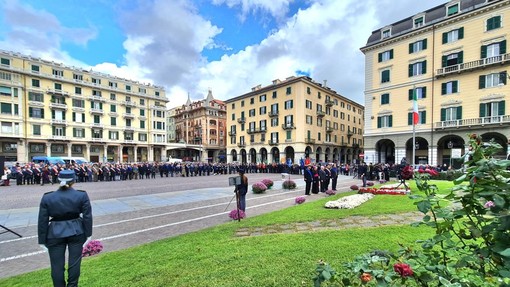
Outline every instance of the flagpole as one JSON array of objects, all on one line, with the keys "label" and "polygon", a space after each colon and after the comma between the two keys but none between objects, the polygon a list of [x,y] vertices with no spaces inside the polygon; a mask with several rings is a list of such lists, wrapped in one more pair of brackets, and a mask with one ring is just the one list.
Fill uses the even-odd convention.
[{"label": "flagpole", "polygon": [[416,145],[415,134],[416,126],[413,121],[413,128],[412,141],[413,139],[412,148],[412,165],[414,171],[415,165],[415,161]]},{"label": "flagpole", "polygon": [[416,123],[417,125],[416,118],[416,113],[418,113],[417,104],[417,97],[415,85],[413,85],[413,122],[412,145],[412,159],[411,161],[413,169],[413,171],[415,167],[415,163],[416,143],[416,134],[415,136],[416,128]]}]

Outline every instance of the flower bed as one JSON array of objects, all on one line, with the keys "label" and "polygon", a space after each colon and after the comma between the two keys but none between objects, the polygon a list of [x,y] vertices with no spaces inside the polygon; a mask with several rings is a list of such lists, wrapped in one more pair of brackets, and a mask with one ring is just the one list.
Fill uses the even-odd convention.
[{"label": "flower bed", "polygon": [[260,182],[264,183],[265,186],[266,184],[267,189],[271,189],[274,184],[274,182],[270,179],[264,179]]},{"label": "flower bed", "polygon": [[264,193],[267,189],[267,187],[264,183],[260,182],[258,182],[252,185],[252,189],[253,193],[258,194]]},{"label": "flower bed", "polygon": [[357,190],[360,188],[356,185],[351,185],[350,188],[352,190]]},{"label": "flower bed", "polygon": [[295,203],[297,204],[301,204],[305,202],[306,200],[307,199],[303,196],[299,196],[295,198]]},{"label": "flower bed", "polygon": [[295,182],[291,180],[285,180],[282,185],[283,189],[295,189],[297,186]]},{"label": "flower bed", "polygon": [[246,215],[244,211],[236,209],[234,209],[229,213],[229,217],[234,220],[242,219],[246,217]]},{"label": "flower bed", "polygon": [[325,205],[326,208],[348,209],[352,209],[373,198],[374,196],[375,195],[369,193],[366,193],[362,194],[356,194],[348,196],[346,196],[334,201],[328,201]]},{"label": "flower bed", "polygon": [[411,190],[409,189],[407,190],[399,188],[387,187],[383,187],[379,188],[360,188],[357,193],[364,194],[372,194],[377,195],[375,194],[398,195],[406,195],[410,194]]},{"label": "flower bed", "polygon": [[325,193],[327,193],[325,194],[329,196],[336,195],[336,191],[331,189],[328,189],[328,191],[327,189]]},{"label": "flower bed", "polygon": [[103,246],[101,242],[98,240],[90,240],[87,245],[83,248],[82,253],[82,257],[92,256],[99,253],[103,250]]}]

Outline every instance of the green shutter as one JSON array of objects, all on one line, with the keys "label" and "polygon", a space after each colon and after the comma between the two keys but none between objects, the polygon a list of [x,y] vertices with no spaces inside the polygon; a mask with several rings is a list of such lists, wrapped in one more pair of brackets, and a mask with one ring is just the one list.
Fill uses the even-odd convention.
[{"label": "green shutter", "polygon": [[498,115],[503,116],[501,115],[505,115],[505,101],[500,101],[498,104]]},{"label": "green shutter", "polygon": [[41,119],[44,119],[44,109],[41,109]]},{"label": "green shutter", "polygon": [[493,22],[494,24],[494,18],[491,18],[486,21],[487,28],[486,26],[487,31],[492,30],[494,27]]},{"label": "green shutter", "polygon": [[458,106],[460,107],[457,107],[457,118],[458,120],[462,119],[462,106]]},{"label": "green shutter", "polygon": [[413,44],[415,43],[410,43],[409,46],[409,54],[412,54],[414,52],[413,48]]},{"label": "green shutter", "polygon": [[427,62],[425,59],[422,63],[422,74],[426,74]]},{"label": "green shutter", "polygon": [[506,40],[504,40],[500,42],[500,53],[501,55],[506,54]]},{"label": "green shutter", "polygon": [[67,113],[63,112],[62,117],[63,120],[67,119],[66,118],[66,114]]},{"label": "green shutter", "polygon": [[388,118],[388,126],[391,127],[392,127],[392,115],[389,115]]},{"label": "green shutter", "polygon": [[463,62],[463,51],[462,51],[458,53],[458,64],[464,63]]},{"label": "green shutter", "polygon": [[447,83],[442,83],[441,86],[441,94],[444,95],[447,93]]},{"label": "green shutter", "polygon": [[483,59],[487,58],[487,47],[486,45],[482,45],[481,48],[481,59]]},{"label": "green shutter", "polygon": [[378,62],[382,62],[382,53],[379,53],[378,56]]},{"label": "green shutter", "polygon": [[422,98],[426,98],[426,87],[423,87],[422,90]]},{"label": "green shutter", "polygon": [[420,117],[420,122],[421,124],[425,124],[426,122],[426,111],[424,111],[420,113],[421,119]]},{"label": "green shutter", "polygon": [[66,127],[64,127],[62,128],[63,136],[66,136]]},{"label": "green shutter", "polygon": [[393,49],[391,49],[390,52],[390,59],[393,59],[394,53]]},{"label": "green shutter", "polygon": [[55,119],[55,111],[54,110],[50,111],[52,112],[52,119]]},{"label": "green shutter", "polygon": [[76,137],[76,128],[73,128],[73,137]]},{"label": "green shutter", "polygon": [[501,26],[501,16],[498,16],[494,17],[493,23],[493,27],[496,28],[500,28]]},{"label": "green shutter", "polygon": [[31,107],[29,107],[29,117],[32,117],[33,115],[33,108]]},{"label": "green shutter", "polygon": [[73,122],[76,122],[76,114],[74,111],[72,114],[72,118]]},{"label": "green shutter", "polygon": [[458,91],[458,81],[456,80],[457,81],[453,81],[452,84],[452,93],[457,93]]},{"label": "green shutter", "polygon": [[483,89],[485,88],[485,84],[486,76],[484,75],[480,75],[479,78],[479,89]]},{"label": "green shutter", "polygon": [[447,65],[447,56],[442,56],[442,68],[446,67]]},{"label": "green shutter", "polygon": [[459,39],[463,39],[464,37],[464,28],[462,27],[458,29],[458,37]]},{"label": "green shutter", "polygon": [[445,121],[446,119],[446,110],[447,109],[443,108],[441,110],[441,121]]},{"label": "green shutter", "polygon": [[442,44],[446,44],[448,41],[448,33],[446,32],[442,34]]},{"label": "green shutter", "polygon": [[500,83],[503,83],[501,84],[506,85],[507,81],[507,72],[505,71],[506,72],[501,72],[499,76]]},{"label": "green shutter", "polygon": [[427,39],[423,39],[425,40],[422,40],[423,50],[427,49]]},{"label": "green shutter", "polygon": [[94,109],[94,102],[91,102],[91,109]]},{"label": "green shutter", "polygon": [[100,110],[103,110],[103,104],[101,102],[100,104],[99,107],[100,105]]},{"label": "green shutter", "polygon": [[485,117],[485,104],[480,104],[480,116],[481,118]]},{"label": "green shutter", "polygon": [[377,117],[377,128],[381,128],[381,117]]},{"label": "green shutter", "polygon": [[413,100],[413,93],[414,89],[409,89],[408,92],[408,100],[411,100],[409,101]]},{"label": "green shutter", "polygon": [[411,112],[409,113],[408,114],[408,125],[412,125],[413,123],[413,113]]},{"label": "green shutter", "polygon": [[408,70],[408,75],[409,77],[413,76],[413,64],[409,64],[408,66],[409,72]]}]

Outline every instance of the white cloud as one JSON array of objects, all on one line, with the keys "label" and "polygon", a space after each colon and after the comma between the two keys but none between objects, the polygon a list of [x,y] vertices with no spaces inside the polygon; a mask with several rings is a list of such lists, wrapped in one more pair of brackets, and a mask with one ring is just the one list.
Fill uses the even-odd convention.
[{"label": "white cloud", "polygon": [[294,0],[213,0],[212,3],[216,5],[220,5],[224,4],[231,8],[239,6],[241,7],[241,13],[239,16],[242,22],[250,14],[257,14],[257,12],[268,13],[278,20],[284,18],[288,11],[290,3],[294,2]]}]

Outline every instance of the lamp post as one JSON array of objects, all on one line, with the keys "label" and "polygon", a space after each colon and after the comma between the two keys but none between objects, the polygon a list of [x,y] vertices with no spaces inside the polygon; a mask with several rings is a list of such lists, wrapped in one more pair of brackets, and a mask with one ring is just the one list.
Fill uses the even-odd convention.
[{"label": "lamp post", "polygon": [[449,168],[452,167],[452,154],[453,142],[450,140],[447,144],[448,149],[450,149],[450,161]]}]

